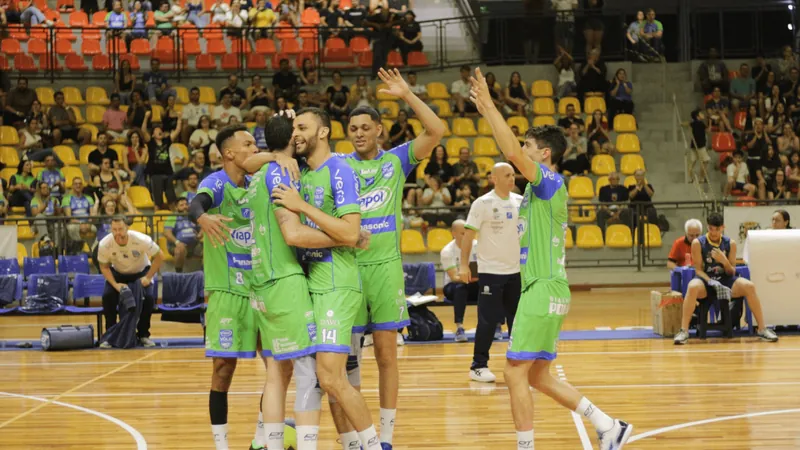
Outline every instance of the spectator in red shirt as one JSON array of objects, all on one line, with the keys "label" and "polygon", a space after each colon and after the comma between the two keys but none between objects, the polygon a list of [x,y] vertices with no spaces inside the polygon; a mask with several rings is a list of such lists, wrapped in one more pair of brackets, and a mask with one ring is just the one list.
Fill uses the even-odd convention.
[{"label": "spectator in red shirt", "polygon": [[691,255],[691,245],[694,239],[698,238],[702,233],[702,223],[697,219],[688,219],[685,224],[685,235],[675,240],[669,253],[667,267],[672,270],[678,267],[693,266]]},{"label": "spectator in red shirt", "polygon": [[104,112],[102,120],[105,131],[116,141],[125,140],[127,139],[127,112],[120,110],[121,98],[118,93],[113,93],[110,98],[110,107]]}]

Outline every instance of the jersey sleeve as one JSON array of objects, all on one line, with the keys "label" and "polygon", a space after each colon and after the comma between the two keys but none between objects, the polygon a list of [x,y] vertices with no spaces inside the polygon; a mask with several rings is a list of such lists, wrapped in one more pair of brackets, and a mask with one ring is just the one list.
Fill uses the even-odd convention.
[{"label": "jersey sleeve", "polygon": [[292,183],[290,178],[277,163],[271,162],[268,167],[267,172],[265,175],[265,182],[270,204],[276,209],[282,208],[283,207],[275,203],[272,197],[272,193],[275,188],[281,184],[288,186],[297,187]]},{"label": "jersey sleeve", "polygon": [[414,155],[413,148],[413,140],[395,147],[387,152],[394,155],[400,160],[402,169],[407,178],[419,162]]},{"label": "jersey sleeve", "polygon": [[71,204],[71,200],[72,196],[70,195],[66,195],[68,196],[64,196],[61,201],[61,207],[64,208],[69,208]]},{"label": "jersey sleeve", "polygon": [[217,175],[221,172],[216,172],[203,180],[197,190],[197,194],[206,193],[212,200],[212,208],[220,206],[222,202],[224,191],[225,182]]},{"label": "jersey sleeve", "polygon": [[538,165],[540,169],[536,180],[531,181],[533,195],[542,200],[550,200],[563,185],[563,178],[553,172],[548,168],[541,164]]},{"label": "jersey sleeve", "polygon": [[90,196],[86,196],[89,206],[94,206],[95,202],[94,198]]},{"label": "jersey sleeve", "polygon": [[451,250],[449,245],[441,250],[440,255],[440,259],[443,270],[447,271],[454,268],[457,268],[457,263],[452,250]]},{"label": "jersey sleeve", "polygon": [[340,160],[338,164],[333,165],[330,169],[330,184],[334,202],[335,212],[335,217],[340,218],[347,214],[360,213],[359,194],[359,183],[355,173],[349,165],[345,162]]},{"label": "jersey sleeve", "polygon": [[482,198],[481,200],[474,202],[470,208],[467,219],[465,227],[479,232],[482,221],[483,223],[484,210],[486,202]]},{"label": "jersey sleeve", "polygon": [[680,254],[679,256],[679,246],[680,242],[676,240],[673,244],[669,254],[668,256],[668,260],[677,263],[683,258]]}]

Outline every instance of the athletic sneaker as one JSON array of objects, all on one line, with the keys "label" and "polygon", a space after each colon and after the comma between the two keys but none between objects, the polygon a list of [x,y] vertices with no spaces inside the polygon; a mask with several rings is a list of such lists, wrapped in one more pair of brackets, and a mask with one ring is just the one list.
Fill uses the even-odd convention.
[{"label": "athletic sneaker", "polygon": [[496,381],[496,376],[487,368],[476,368],[470,370],[470,378],[474,381],[487,383],[491,383]]},{"label": "athletic sneaker", "polygon": [[758,332],[758,336],[761,338],[759,339],[770,342],[777,342],[779,338],[778,337],[775,333],[775,332],[770,329],[765,327],[764,329]]},{"label": "athletic sneaker", "polygon": [[503,333],[501,325],[498,325],[495,332],[494,336],[494,340],[501,340],[503,337]]},{"label": "athletic sneaker", "polygon": [[250,449],[248,450],[266,450],[267,447],[256,444],[255,440],[254,439],[251,443]]},{"label": "athletic sneaker", "polygon": [[384,450],[391,450],[393,449],[392,444],[387,443],[383,442],[381,442],[381,449]]},{"label": "athletic sneaker", "polygon": [[154,341],[147,337],[142,337],[144,338],[140,338],[140,341],[143,346],[149,348],[154,347],[157,345]]},{"label": "athletic sneaker", "polygon": [[397,346],[404,346],[405,344],[404,338],[402,334],[401,333],[397,333],[396,342]]},{"label": "athletic sneaker", "polygon": [[112,348],[111,344],[106,341],[103,342],[99,344],[99,348],[106,349],[110,349]]},{"label": "athletic sneaker", "polygon": [[456,332],[455,334],[454,341],[457,342],[465,342],[468,340],[464,330],[463,327],[458,327]]},{"label": "athletic sneaker", "polygon": [[681,329],[674,337],[674,344],[677,345],[682,345],[686,344],[689,338],[689,333],[685,330]]},{"label": "athletic sneaker", "polygon": [[621,420],[614,420],[614,426],[609,430],[603,433],[598,432],[598,437],[600,450],[617,450],[621,449],[631,436],[634,427]]}]

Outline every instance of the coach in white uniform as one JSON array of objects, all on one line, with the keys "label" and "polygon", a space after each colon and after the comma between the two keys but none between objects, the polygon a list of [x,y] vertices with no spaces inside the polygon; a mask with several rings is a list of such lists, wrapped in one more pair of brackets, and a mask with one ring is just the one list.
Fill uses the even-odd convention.
[{"label": "coach in white uniform", "polygon": [[[454,319],[457,329],[455,336],[455,342],[466,342],[467,338],[463,326],[463,321],[467,303],[477,301],[478,289],[477,280],[461,279],[459,272],[461,264],[461,245],[465,232],[465,220],[454,220],[451,226],[451,232],[454,238],[440,251],[440,258],[444,273],[443,289],[445,297],[453,303],[454,309]],[[473,250],[470,256],[469,262],[477,262],[477,241],[473,240]]]},{"label": "coach in white uniform", "polygon": [[[129,230],[124,217],[113,217],[111,224],[111,233],[102,239],[98,246],[98,259],[101,272],[105,278],[106,283],[102,299],[103,311],[106,322],[106,329],[116,324],[120,290],[129,283],[139,280],[144,288],[151,286],[153,277],[157,272],[162,262],[163,256],[159,247],[149,236],[136,231]],[[144,347],[152,347],[156,344],[150,339],[150,324],[155,298],[146,294],[137,327],[137,336]],[[108,343],[101,343],[102,347],[109,347]]]},{"label": "coach in white uniform", "polygon": [[497,377],[488,369],[489,353],[494,336],[495,326],[505,318],[510,334],[521,292],[520,263],[519,257],[520,247],[518,229],[518,214],[522,196],[511,192],[515,185],[515,175],[513,167],[506,163],[499,163],[494,166],[491,176],[495,186],[493,190],[476,200],[471,206],[467,221],[465,234],[462,240],[462,255],[459,275],[464,279],[469,279],[470,271],[467,263],[475,233],[479,232],[477,253],[479,294],[478,299],[478,323],[475,336],[474,356],[470,371],[471,380],[483,382],[494,382]]}]

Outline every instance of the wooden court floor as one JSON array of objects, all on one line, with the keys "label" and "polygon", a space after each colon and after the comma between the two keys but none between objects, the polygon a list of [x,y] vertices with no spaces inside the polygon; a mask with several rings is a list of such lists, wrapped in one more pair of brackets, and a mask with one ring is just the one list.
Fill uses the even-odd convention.
[{"label": "wooden court floor", "polygon": [[[676,349],[669,340],[561,341],[553,371],[560,373],[605,411],[633,423],[635,438],[625,449],[800,449],[800,337],[787,336],[775,345],[748,339],[694,341]],[[207,409],[211,365],[200,349],[159,348],[155,350],[54,352],[0,352],[0,449],[212,449]],[[514,449],[515,442],[506,386],[502,377],[505,342],[494,343],[490,367],[498,376],[497,384],[472,383],[467,376],[473,344],[408,345],[398,348],[401,376],[400,400],[394,449]],[[569,320],[571,329],[586,329],[589,322],[612,327],[648,325],[637,319],[635,304],[646,305],[646,298],[633,291],[578,293]],[[253,435],[264,371],[261,361],[241,361],[234,380],[229,401],[230,441],[232,449],[246,449]],[[536,392],[535,443],[537,449],[594,449],[594,431],[549,399]],[[374,416],[378,416],[377,369],[368,347],[363,368],[364,393]],[[323,414],[319,450],[339,450],[331,419]],[[0,338],[17,337],[26,330],[36,330],[37,324],[25,328],[0,320]],[[603,309],[602,304],[631,304],[627,307]],[[592,441],[583,443],[582,434]]]}]

